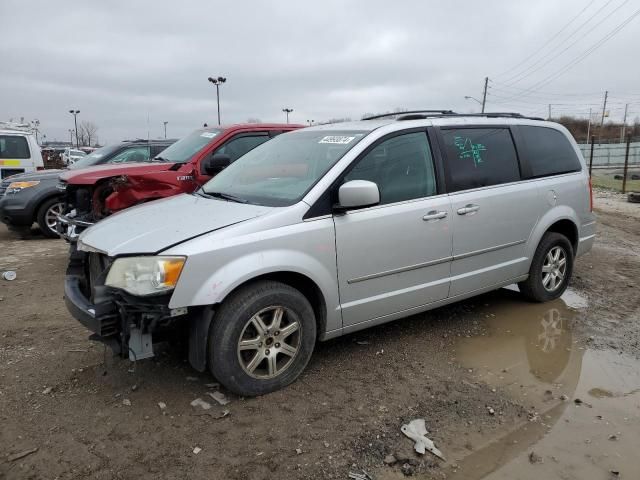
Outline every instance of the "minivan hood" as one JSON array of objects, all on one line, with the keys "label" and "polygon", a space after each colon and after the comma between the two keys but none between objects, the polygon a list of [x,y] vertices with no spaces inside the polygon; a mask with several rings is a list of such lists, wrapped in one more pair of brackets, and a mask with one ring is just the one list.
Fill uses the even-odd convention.
[{"label": "minivan hood", "polygon": [[84,231],[79,238],[79,248],[85,250],[98,250],[112,256],[127,254],[154,254],[190,239],[216,230],[260,216],[274,209],[270,207],[236,203],[228,201],[201,197],[194,194],[183,194],[136,206],[110,216]]}]

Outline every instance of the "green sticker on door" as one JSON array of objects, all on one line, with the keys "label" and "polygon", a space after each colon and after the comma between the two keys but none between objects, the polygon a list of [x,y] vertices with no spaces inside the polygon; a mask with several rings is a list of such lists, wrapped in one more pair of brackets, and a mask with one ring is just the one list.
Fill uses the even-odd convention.
[{"label": "green sticker on door", "polygon": [[474,166],[477,167],[484,161],[481,156],[481,152],[487,151],[485,145],[480,143],[473,143],[469,137],[454,136],[454,145],[458,148],[459,152],[458,159],[465,159],[472,158],[474,162]]}]

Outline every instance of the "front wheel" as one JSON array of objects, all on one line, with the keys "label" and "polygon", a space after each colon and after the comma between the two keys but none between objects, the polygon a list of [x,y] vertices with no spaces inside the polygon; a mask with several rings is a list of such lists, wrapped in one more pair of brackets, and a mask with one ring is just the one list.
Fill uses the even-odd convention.
[{"label": "front wheel", "polygon": [[572,274],[574,257],[573,247],[568,239],[564,235],[554,232],[548,232],[543,237],[534,255],[527,280],[518,284],[521,293],[530,300],[538,302],[546,302],[560,297],[566,289]]},{"label": "front wheel", "polygon": [[58,215],[61,215],[63,210],[63,202],[58,198],[52,198],[43,203],[38,210],[36,221],[41,231],[45,237],[52,238],[58,238],[59,236],[56,229],[57,219]]},{"label": "front wheel", "polygon": [[302,373],[310,358],[316,341],[316,322],[313,310],[307,299],[299,291],[288,285],[272,281],[260,281],[243,287],[226,300],[216,314],[209,335],[209,364],[211,372],[228,389],[242,396],[252,396],[264,394],[280,389],[294,381]]}]

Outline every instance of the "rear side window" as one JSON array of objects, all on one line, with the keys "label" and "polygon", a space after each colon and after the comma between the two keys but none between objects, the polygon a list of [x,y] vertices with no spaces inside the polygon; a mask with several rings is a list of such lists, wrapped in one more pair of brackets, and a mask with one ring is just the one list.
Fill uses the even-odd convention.
[{"label": "rear side window", "polygon": [[551,128],[531,126],[519,126],[519,130],[524,138],[524,153],[531,169],[531,177],[542,177],[557,174],[575,172],[581,170],[581,164],[570,142],[562,132]]},{"label": "rear side window", "polygon": [[233,138],[215,151],[214,154],[227,154],[230,158],[231,162],[233,162],[254,148],[270,139],[268,135],[265,134],[261,135],[244,135]]},{"label": "rear side window", "polygon": [[445,163],[448,180],[448,188],[450,192],[478,188],[512,182],[520,180],[520,171],[515,147],[510,132],[507,128],[463,128],[459,129],[441,129],[447,159]]},{"label": "rear side window", "polygon": [[26,138],[22,136],[6,135],[0,135],[0,159],[26,159],[30,158],[30,152]]},{"label": "rear side window", "polygon": [[126,149],[115,156],[109,160],[109,163],[131,163],[146,162],[150,159],[149,146],[135,146]]}]

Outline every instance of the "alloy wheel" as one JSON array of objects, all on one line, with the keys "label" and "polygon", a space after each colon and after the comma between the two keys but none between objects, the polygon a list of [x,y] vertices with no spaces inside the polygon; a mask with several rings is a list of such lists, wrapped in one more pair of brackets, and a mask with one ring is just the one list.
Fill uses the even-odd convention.
[{"label": "alloy wheel", "polygon": [[52,232],[56,232],[56,225],[58,216],[62,214],[63,207],[63,203],[54,203],[46,212],[45,217],[45,221],[47,226]]},{"label": "alloy wheel", "polygon": [[274,378],[280,375],[291,365],[299,350],[301,342],[301,324],[290,310],[282,306],[271,306],[261,310],[250,318],[243,329],[237,345],[237,355],[243,370],[252,377],[265,380]]},{"label": "alloy wheel", "polygon": [[567,255],[564,249],[560,246],[556,246],[551,248],[545,257],[542,269],[542,279],[543,287],[549,292],[556,291],[562,284],[565,278],[567,269]]}]

